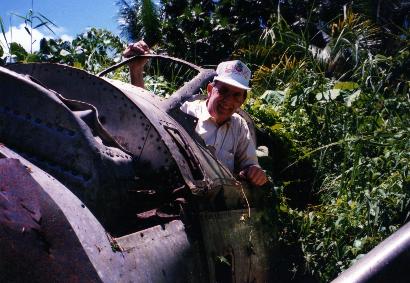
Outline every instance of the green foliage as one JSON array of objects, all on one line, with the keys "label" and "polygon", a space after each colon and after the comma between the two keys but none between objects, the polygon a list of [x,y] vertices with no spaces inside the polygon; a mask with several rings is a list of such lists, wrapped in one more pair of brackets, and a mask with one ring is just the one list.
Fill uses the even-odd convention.
[{"label": "green foliage", "polygon": [[361,60],[366,59],[368,52],[373,52],[380,42],[376,36],[379,32],[376,26],[369,21],[348,10],[345,19],[340,19],[331,25],[331,39],[328,45],[330,52],[328,72],[332,72],[331,75],[344,79],[349,78],[350,71],[358,66],[361,62]]},{"label": "green foliage", "polygon": [[155,4],[150,0],[138,0],[131,4],[124,0],[119,0],[116,4],[120,7],[119,14],[121,21],[121,27],[124,35],[131,40],[136,41],[142,39],[144,39],[146,43],[152,46],[156,44],[160,41],[160,23],[157,9]]},{"label": "green foliage", "polygon": [[18,61],[24,61],[26,58],[28,54],[26,50],[19,44],[15,42],[11,42],[10,45],[10,53],[16,56]]},{"label": "green foliage", "polygon": [[60,39],[42,39],[40,43],[40,51],[35,53],[35,54],[39,60],[49,62],[62,63],[81,68],[93,73],[97,73],[102,70],[120,61],[121,57],[121,53],[124,47],[124,44],[119,37],[106,30],[92,28],[89,30],[76,36],[72,42],[64,41]]},{"label": "green foliage", "polygon": [[[261,39],[257,47],[238,51],[256,67],[253,82],[253,92],[246,108],[273,138],[282,137],[282,141],[288,145],[289,154],[279,160],[281,167],[280,172],[273,173],[280,201],[278,213],[281,226],[279,239],[284,247],[300,246],[299,252],[287,250],[290,262],[287,268],[298,274],[308,273],[322,282],[327,282],[392,233],[408,220],[410,205],[409,175],[410,147],[408,130],[410,125],[409,74],[410,60],[409,45],[398,46],[394,55],[384,55],[382,47],[370,44],[378,31],[367,21],[349,12],[346,18],[340,18],[328,24],[335,29],[329,41],[331,60],[317,62],[318,58],[308,48],[305,33],[298,34],[281,21],[274,23]],[[314,170],[307,188],[300,182],[302,170],[296,174],[285,174],[307,161],[311,163]],[[329,72],[330,65],[336,60],[339,68]],[[306,204],[302,205],[294,198],[304,200]]]},{"label": "green foliage", "polygon": [[[236,45],[246,45],[250,36],[257,38],[262,31],[261,27],[268,21],[273,7],[272,1],[177,1],[161,0],[160,5],[160,11],[156,20],[160,38],[160,46],[171,55],[201,64],[215,64],[231,55]],[[139,11],[144,10],[144,1],[137,0],[129,2],[122,0],[118,2],[120,9],[119,15],[122,29],[132,40],[138,40],[149,35],[143,23],[144,14]],[[153,22],[155,16],[148,18]]]},{"label": "green foliage", "polygon": [[77,36],[72,42],[72,46],[70,53],[75,58],[75,62],[88,71],[95,73],[120,61],[121,57],[121,53],[124,48],[124,44],[119,38],[108,31],[100,29],[92,28],[91,29]]},{"label": "green foliage", "polygon": [[[158,14],[151,1],[133,0],[121,0],[116,3],[120,7],[119,20],[124,34],[128,35],[128,38],[135,41],[144,38],[153,44],[158,42],[165,51],[172,55],[200,64],[216,64],[231,57],[239,48],[257,47],[257,40],[267,27],[279,23],[279,28],[284,32],[284,27],[289,31],[287,35],[283,32],[282,36],[298,35],[294,38],[304,42],[300,47],[302,53],[307,53],[308,43],[323,49],[326,44],[326,33],[330,34],[332,29],[323,25],[341,14],[347,1],[319,1],[315,0],[295,1],[248,1],[244,0],[234,1],[230,0],[212,1],[207,0],[181,1],[160,0]],[[277,45],[275,49],[277,55],[279,50]],[[156,27],[149,30],[149,26]],[[282,18],[286,21],[277,21]],[[150,36],[156,39],[151,41]],[[363,10],[365,5],[360,5]],[[283,42],[289,43],[283,38]],[[267,47],[270,51],[274,49]]]},{"label": "green foliage", "polygon": [[194,78],[199,72],[179,63],[167,60],[160,60],[152,58],[146,66],[144,71],[145,73],[144,78],[144,82],[145,88],[149,90],[155,94],[162,97],[167,98],[178,89],[183,86],[184,83]]}]

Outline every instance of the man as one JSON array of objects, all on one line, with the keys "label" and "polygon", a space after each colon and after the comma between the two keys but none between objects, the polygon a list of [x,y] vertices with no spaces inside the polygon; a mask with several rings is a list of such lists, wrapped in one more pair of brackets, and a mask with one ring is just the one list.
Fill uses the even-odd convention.
[{"label": "man", "polygon": [[[182,111],[198,118],[198,123],[195,130],[203,139],[208,147],[213,149],[218,159],[233,172],[239,172],[240,177],[246,179],[252,184],[258,186],[265,184],[267,180],[266,175],[258,164],[255,147],[245,120],[239,115],[236,112],[244,102],[246,98],[251,73],[248,67],[239,60],[220,63],[217,68],[217,75],[214,79],[207,87],[208,99],[204,101],[185,102],[181,107]],[[143,75],[143,68],[148,59],[142,58],[130,64],[130,68],[131,84],[144,88]],[[147,44],[142,41],[128,45],[123,54],[126,58],[138,54],[149,54],[150,50]]]}]

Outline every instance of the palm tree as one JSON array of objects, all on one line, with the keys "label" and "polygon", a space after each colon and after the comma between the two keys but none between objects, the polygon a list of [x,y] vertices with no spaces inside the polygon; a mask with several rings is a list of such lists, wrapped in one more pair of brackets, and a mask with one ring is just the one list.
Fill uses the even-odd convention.
[{"label": "palm tree", "polygon": [[118,22],[120,23],[120,27],[122,31],[122,35],[130,40],[134,41],[142,39],[147,42],[148,45],[152,46],[160,42],[161,36],[161,31],[160,22],[156,5],[152,0],[135,0],[131,3],[127,2],[127,0],[117,0],[117,6],[119,6],[119,17]]}]

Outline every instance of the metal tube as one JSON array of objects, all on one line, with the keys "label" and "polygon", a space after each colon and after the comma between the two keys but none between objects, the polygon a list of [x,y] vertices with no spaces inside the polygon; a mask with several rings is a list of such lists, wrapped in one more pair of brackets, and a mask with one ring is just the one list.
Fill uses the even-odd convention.
[{"label": "metal tube", "polygon": [[410,223],[407,223],[393,234],[378,245],[348,269],[340,274],[332,283],[365,282],[370,282],[374,283],[381,282],[409,282],[410,279],[408,275],[410,260]]}]

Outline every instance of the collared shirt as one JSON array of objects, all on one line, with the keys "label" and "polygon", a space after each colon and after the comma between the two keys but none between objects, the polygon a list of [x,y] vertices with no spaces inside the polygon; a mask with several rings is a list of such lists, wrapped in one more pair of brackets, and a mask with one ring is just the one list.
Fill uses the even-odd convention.
[{"label": "collared shirt", "polygon": [[251,165],[258,165],[256,154],[255,146],[246,122],[239,114],[235,113],[232,116],[228,121],[221,125],[216,124],[209,113],[206,105],[206,101],[200,100],[190,102],[186,102],[181,106],[181,110],[186,113],[198,118],[198,122],[195,130],[202,138],[207,146],[213,149],[216,157],[232,172],[235,172],[243,169]]}]

